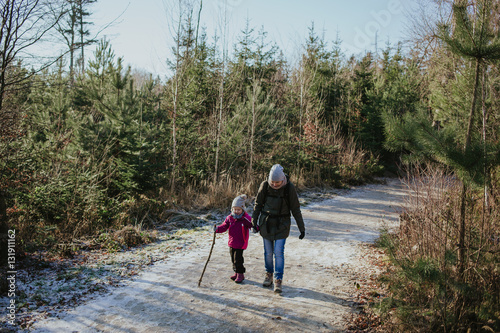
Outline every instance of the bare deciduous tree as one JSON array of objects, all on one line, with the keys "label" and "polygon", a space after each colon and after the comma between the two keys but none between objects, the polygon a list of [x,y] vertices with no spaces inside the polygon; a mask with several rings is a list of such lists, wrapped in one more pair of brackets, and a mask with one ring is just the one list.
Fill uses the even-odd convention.
[{"label": "bare deciduous tree", "polygon": [[227,44],[228,40],[227,33],[228,35],[228,21],[227,4],[228,3],[224,2],[224,10],[223,15],[220,19],[220,28],[222,35],[222,65],[220,78],[219,95],[219,114],[217,122],[216,143],[215,165],[214,174],[214,181],[216,184],[218,180],[219,170],[219,158],[222,120],[223,116],[224,104],[224,85],[225,79],[228,48]]},{"label": "bare deciduous tree", "polygon": [[[32,74],[54,63],[58,59],[50,59],[42,62],[31,54],[29,53],[34,45],[40,42],[45,35],[53,28],[62,15],[62,10],[54,19],[50,12],[49,1],[43,0],[5,0],[1,2],[0,15],[1,19],[0,34],[0,110],[2,109],[5,93],[27,80],[30,75],[22,71],[8,71],[19,61],[35,60],[37,65]],[[58,8],[53,4],[59,2],[52,1],[52,8]]]},{"label": "bare deciduous tree", "polygon": [[173,192],[175,188],[175,183],[178,170],[178,137],[177,118],[180,112],[181,96],[182,90],[187,81],[186,74],[186,70],[193,58],[191,53],[194,36],[192,36],[192,24],[194,5],[193,0],[178,0],[171,3],[165,1],[164,4],[170,24],[169,28],[175,43],[173,50],[175,60],[169,63],[173,72],[173,76],[170,83],[172,96],[172,157],[171,190]]}]

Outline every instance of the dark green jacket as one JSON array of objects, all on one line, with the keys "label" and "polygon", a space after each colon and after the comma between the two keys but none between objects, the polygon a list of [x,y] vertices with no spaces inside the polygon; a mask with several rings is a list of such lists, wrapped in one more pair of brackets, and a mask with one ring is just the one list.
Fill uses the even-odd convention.
[{"label": "dark green jacket", "polygon": [[[261,236],[267,239],[272,240],[283,239],[289,236],[291,224],[291,217],[290,212],[292,213],[298,227],[301,232],[305,232],[305,227],[300,208],[300,205],[295,186],[288,180],[288,200],[285,200],[285,185],[277,190],[272,188],[270,185],[266,185],[267,181],[261,183],[258,191],[252,216],[252,223],[259,226]],[[264,193],[267,186],[267,195]]]}]

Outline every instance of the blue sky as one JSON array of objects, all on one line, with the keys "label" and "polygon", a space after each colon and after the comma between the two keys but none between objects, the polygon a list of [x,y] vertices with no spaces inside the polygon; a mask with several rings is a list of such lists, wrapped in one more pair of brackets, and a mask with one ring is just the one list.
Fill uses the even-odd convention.
[{"label": "blue sky", "polygon": [[[406,37],[405,28],[410,0],[354,0],[350,1],[328,0],[203,0],[201,24],[206,27],[210,42],[219,21],[225,3],[228,14],[228,40],[232,43],[244,27],[248,18],[251,26],[258,30],[262,27],[268,34],[268,40],[276,43],[290,61],[297,58],[308,34],[308,28],[314,22],[316,32],[331,44],[338,35],[342,41],[342,48],[347,55],[360,55],[366,51],[375,49],[375,32],[378,37],[378,48],[384,48],[388,40],[394,45]],[[117,18],[115,23],[103,31],[100,36],[109,39],[116,56],[124,57],[124,62],[133,68],[143,70],[164,76],[168,71],[166,67],[166,59],[172,57],[171,48],[173,42],[169,28],[169,14],[164,5],[178,0],[100,0],[92,6],[94,28],[96,30]]]}]

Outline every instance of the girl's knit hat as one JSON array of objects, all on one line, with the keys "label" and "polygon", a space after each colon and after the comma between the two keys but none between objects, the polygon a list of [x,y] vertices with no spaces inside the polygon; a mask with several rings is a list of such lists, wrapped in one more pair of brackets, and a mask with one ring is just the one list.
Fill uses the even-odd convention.
[{"label": "girl's knit hat", "polygon": [[247,197],[245,194],[241,194],[243,195],[240,195],[235,198],[234,199],[232,203],[232,207],[239,207],[244,210],[246,210],[245,202],[246,202]]}]

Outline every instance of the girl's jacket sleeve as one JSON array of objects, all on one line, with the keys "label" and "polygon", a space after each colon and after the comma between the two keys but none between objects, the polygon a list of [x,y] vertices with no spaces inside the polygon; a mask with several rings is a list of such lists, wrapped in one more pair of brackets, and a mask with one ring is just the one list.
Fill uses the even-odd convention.
[{"label": "girl's jacket sleeve", "polygon": [[251,218],[249,214],[245,212],[244,216],[243,216],[244,218],[243,219],[245,227],[249,229],[252,228],[252,223]]},{"label": "girl's jacket sleeve", "polygon": [[221,225],[217,227],[215,232],[218,233],[223,233],[227,231],[230,225],[230,214]]}]

